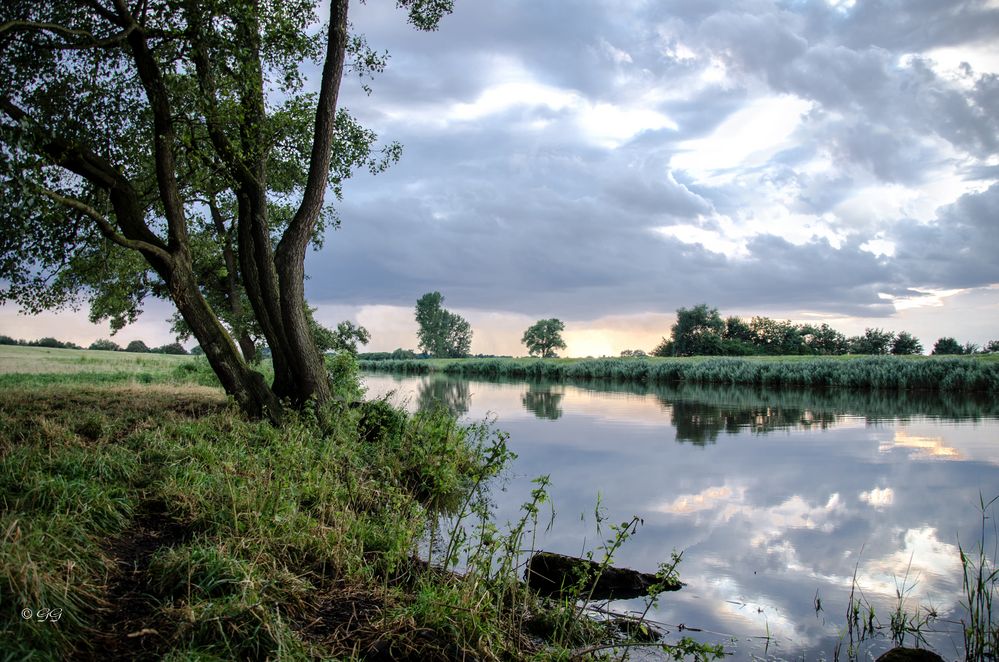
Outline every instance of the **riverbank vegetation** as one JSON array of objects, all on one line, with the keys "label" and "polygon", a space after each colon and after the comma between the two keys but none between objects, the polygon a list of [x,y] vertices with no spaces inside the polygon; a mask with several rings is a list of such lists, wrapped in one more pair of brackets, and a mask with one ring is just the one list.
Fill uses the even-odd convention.
[{"label": "riverbank vegetation", "polygon": [[681,358],[539,359],[394,360],[360,361],[360,367],[364,370],[419,374],[441,373],[469,377],[564,380],[602,380],[664,384],[677,382],[807,387],[978,392],[999,393],[999,355],[985,355],[972,357],[901,357],[891,356],[869,357],[703,357]]},{"label": "riverbank vegetation", "polygon": [[[245,418],[217,385],[207,362],[168,356],[144,356],[145,365],[124,369],[133,357],[107,351],[103,365],[83,365],[76,372],[51,372],[61,359],[89,358],[95,352],[13,348],[34,355],[5,375],[0,397],[0,536],[0,593],[7,608],[0,617],[0,648],[8,659],[501,659],[569,659],[583,652],[638,644],[612,621],[587,617],[575,594],[554,600],[529,591],[520,579],[546,495],[543,484],[529,496],[520,520],[505,525],[493,520],[487,496],[489,482],[511,459],[503,434],[487,422],[462,426],[443,410],[408,414],[382,401],[343,403],[333,416],[305,409],[279,426]],[[719,651],[684,638],[664,646],[696,659],[713,659]],[[609,562],[617,542],[593,556]],[[32,365],[48,371],[29,375]]]},{"label": "riverbank vegetation", "polygon": [[[669,339],[665,337],[651,353],[656,356],[738,356],[759,355],[776,356],[799,355],[920,355],[924,350],[922,342],[907,331],[896,332],[877,328],[867,328],[862,335],[848,337],[827,324],[797,324],[789,320],[777,320],[763,316],[754,316],[748,321],[734,315],[723,319],[718,310],[704,303],[690,308],[679,308],[676,312],[677,320],[672,327]],[[972,343],[959,344],[954,338],[939,338],[932,348],[933,355],[969,355],[984,352],[999,352],[999,341],[990,341],[983,349]]]}]

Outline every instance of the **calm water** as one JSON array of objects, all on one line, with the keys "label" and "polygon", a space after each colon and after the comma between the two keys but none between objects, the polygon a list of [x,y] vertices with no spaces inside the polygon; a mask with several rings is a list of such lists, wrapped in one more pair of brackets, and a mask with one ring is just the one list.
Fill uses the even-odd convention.
[{"label": "calm water", "polygon": [[[684,634],[723,644],[738,658],[832,659],[836,643],[845,637],[848,597],[853,580],[887,625],[897,588],[905,587],[908,610],[934,608],[940,617],[930,633],[931,645],[947,659],[957,658],[961,627],[946,621],[960,619],[961,568],[957,544],[978,544],[980,528],[979,493],[987,500],[999,494],[999,403],[966,398],[784,391],[728,387],[649,388],[644,386],[495,383],[442,377],[399,377],[366,373],[369,396],[395,391],[394,400],[415,408],[441,402],[471,422],[495,415],[498,427],[510,433],[509,447],[518,454],[507,489],[496,493],[500,521],[516,519],[519,505],[528,498],[534,476],[550,474],[556,518],[553,530],[539,539],[538,548],[573,554],[596,547],[605,536],[596,534],[593,513],[598,497],[612,523],[640,516],[645,524],[617,555],[617,564],[652,572],[675,549],[685,552],[679,573],[687,586],[678,593],[665,593],[652,617],[676,636],[680,625],[701,630]],[[891,645],[883,640],[866,645],[862,657],[875,656]],[[641,609],[641,601],[614,603],[616,610]]]}]

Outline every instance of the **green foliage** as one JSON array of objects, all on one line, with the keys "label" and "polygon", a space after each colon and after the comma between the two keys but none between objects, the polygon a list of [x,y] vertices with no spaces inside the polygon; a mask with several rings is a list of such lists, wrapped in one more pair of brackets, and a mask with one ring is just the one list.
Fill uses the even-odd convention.
[{"label": "green foliage", "polygon": [[816,327],[812,325],[802,325],[801,331],[805,344],[811,354],[826,355],[836,355],[848,353],[849,347],[849,342],[845,336],[828,325],[824,323]]},{"label": "green foliage", "polygon": [[661,341],[651,352],[651,356],[664,357],[671,357],[676,356],[675,347],[673,340],[664,337]]},{"label": "green foliage", "polygon": [[722,343],[725,326],[716,308],[710,308],[705,304],[701,304],[689,309],[681,308],[677,310],[677,320],[672,329],[673,352],[675,356],[718,355],[722,353]]},{"label": "green foliage", "polygon": [[318,323],[313,316],[316,309],[307,307],[307,317],[312,335],[317,347],[321,353],[336,352],[345,352],[356,355],[358,344],[367,344],[370,339],[370,334],[363,326],[357,325],[350,321],[341,321],[335,330],[331,330]]},{"label": "green foliage", "polygon": [[180,355],[188,355],[187,351],[178,341],[173,343],[167,344],[148,350],[152,353]]},{"label": "green foliage", "polygon": [[959,355],[964,354],[964,348],[952,337],[940,337],[935,343],[931,353],[933,355]]},{"label": "green foliage", "polygon": [[51,337],[44,337],[37,340],[29,341],[24,344],[31,346],[61,349],[80,349],[80,347],[74,343],[61,341]]},{"label": "green foliage", "polygon": [[363,390],[360,384],[358,363],[355,355],[348,351],[341,351],[326,357],[326,364],[330,379],[331,387],[334,397],[342,401],[352,402],[363,396]]},{"label": "green foliage", "polygon": [[944,359],[884,356],[880,357],[813,357],[761,358],[707,357],[703,358],[550,360],[468,359],[448,361],[411,360],[362,362],[361,369],[368,370],[424,374],[437,371],[454,375],[559,380],[600,380],[662,384],[678,382],[772,386],[837,387],[860,389],[951,391],[993,393],[999,392],[999,363],[986,359]]},{"label": "green foliage", "polygon": [[139,353],[148,353],[152,350],[141,340],[133,340],[125,347],[124,351],[128,352]]},{"label": "green foliage", "polygon": [[121,351],[121,347],[116,343],[108,339],[100,339],[94,342],[89,346],[89,350],[117,351]]},{"label": "green foliage", "polygon": [[923,353],[923,347],[920,341],[915,337],[906,331],[902,331],[897,334],[894,339],[891,346],[891,354],[898,355],[917,355]]},{"label": "green foliage", "polygon": [[419,345],[423,351],[436,358],[454,358],[467,356],[471,346],[472,331],[469,323],[462,317],[443,308],[444,297],[437,291],[425,294],[417,301],[415,312],[416,321],[419,326],[418,333]]},{"label": "green foliage", "polygon": [[521,342],[527,346],[530,355],[538,355],[542,358],[553,358],[557,356],[556,349],[565,349],[566,345],[560,334],[564,329],[564,324],[560,319],[552,318],[540,320],[526,330],[522,337]]},{"label": "green foliage", "polygon": [[888,354],[895,340],[894,333],[880,329],[867,328],[862,336],[857,336],[849,339],[849,352],[855,354],[878,355]]}]

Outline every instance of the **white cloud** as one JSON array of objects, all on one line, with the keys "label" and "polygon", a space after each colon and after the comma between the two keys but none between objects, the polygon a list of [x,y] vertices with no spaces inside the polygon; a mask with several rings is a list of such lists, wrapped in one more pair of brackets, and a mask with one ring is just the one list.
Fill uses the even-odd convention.
[{"label": "white cloud", "polygon": [[801,123],[803,114],[812,106],[812,102],[790,95],[762,97],[751,102],[731,115],[708,137],[680,143],[680,152],[670,160],[670,168],[689,172],[697,181],[718,184],[730,181],[733,175],[725,172],[735,168],[752,168],[763,164],[777,152],[791,145],[789,139]]},{"label": "white cloud", "polygon": [[903,591],[909,601],[910,609],[917,601],[957,597],[953,578],[962,576],[958,546],[940,541],[936,529],[928,527],[906,529],[903,538],[903,547],[885,556],[860,564],[857,575],[857,584],[865,592],[874,592],[893,597],[897,591]]},{"label": "white cloud", "polygon": [[863,502],[867,503],[874,508],[880,510],[892,505],[894,501],[894,491],[889,487],[887,488],[873,488],[868,491],[860,492],[859,499]]}]

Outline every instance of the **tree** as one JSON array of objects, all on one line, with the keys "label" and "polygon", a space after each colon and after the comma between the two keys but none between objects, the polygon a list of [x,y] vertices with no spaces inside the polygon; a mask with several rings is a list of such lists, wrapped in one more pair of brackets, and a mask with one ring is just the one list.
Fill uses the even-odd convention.
[{"label": "tree", "polygon": [[842,333],[824,323],[817,327],[812,325],[803,325],[800,329],[804,342],[810,353],[824,355],[836,355],[848,353],[849,347],[849,341]]},{"label": "tree", "polygon": [[856,336],[849,339],[849,352],[855,354],[880,355],[888,354],[895,337],[893,332],[877,329],[867,328],[862,336]]},{"label": "tree", "polygon": [[897,333],[891,346],[891,353],[895,355],[907,355],[922,354],[924,348],[918,338],[905,331]]},{"label": "tree", "polygon": [[117,351],[121,351],[121,347],[116,343],[108,339],[100,339],[93,342],[89,347],[90,350]]},{"label": "tree", "polygon": [[561,337],[561,333],[564,329],[564,323],[555,317],[538,321],[524,332],[521,342],[527,346],[530,355],[538,355],[542,358],[553,358],[557,356],[556,350],[565,349],[567,345]]},{"label": "tree", "polygon": [[677,310],[677,320],[672,329],[673,352],[678,356],[707,355],[717,355],[722,353],[722,335],[725,329],[725,325],[716,308],[710,308],[704,303],[689,309],[681,308]]},{"label": "tree", "polygon": [[753,342],[763,353],[773,355],[795,355],[804,353],[807,349],[800,327],[789,321],[780,321],[765,317],[753,317],[749,325],[753,335]]},{"label": "tree", "polygon": [[675,346],[673,340],[663,337],[660,342],[651,352],[651,356],[666,357],[675,356]]},{"label": "tree", "polygon": [[175,343],[166,344],[150,350],[153,353],[176,355],[187,355],[188,353],[186,349],[178,342],[173,342]]},{"label": "tree", "polygon": [[435,358],[455,358],[467,356],[470,349],[472,333],[470,325],[464,318],[443,308],[444,297],[437,291],[424,294],[416,303],[415,316],[419,326],[418,335],[420,349]]},{"label": "tree", "polygon": [[[328,26],[315,35],[307,31],[318,22],[315,0],[256,3],[234,1],[148,0],[131,9],[123,0],[9,0],[0,10],[0,190],[13,204],[3,204],[0,243],[0,302],[15,301],[31,313],[89,297],[92,317],[109,319],[118,327],[135,319],[146,296],[169,298],[225,388],[247,414],[281,420],[282,402],[321,404],[332,397],[326,369],[309,329],[304,298],[304,261],[307,250],[336,219],[325,199],[328,186],[339,196],[341,182],[358,166],[377,172],[399,154],[395,145],[377,158],[370,154],[374,136],[336,106],[346,60],[357,73],[369,74],[382,68],[385,60],[348,32],[347,0],[330,0]],[[396,0],[416,28],[431,31],[451,8],[452,0]],[[254,331],[272,351],[274,378],[269,386],[235,346]],[[316,93],[306,93],[303,71],[314,62],[321,67]]]},{"label": "tree", "polygon": [[999,353],[999,340],[994,339],[987,342],[982,349],[982,353]]},{"label": "tree", "polygon": [[364,345],[370,341],[370,333],[362,326],[356,325],[349,321],[340,322],[335,330],[328,329],[317,322],[314,317],[315,309],[309,309],[309,322],[312,333],[320,353],[335,352],[347,352],[356,356],[358,344]]},{"label": "tree", "polygon": [[952,337],[940,337],[935,343],[931,352],[932,355],[959,355],[963,353],[963,347]]},{"label": "tree", "polygon": [[143,353],[150,353],[150,348],[141,340],[133,340],[125,347],[124,351],[128,352]]}]

